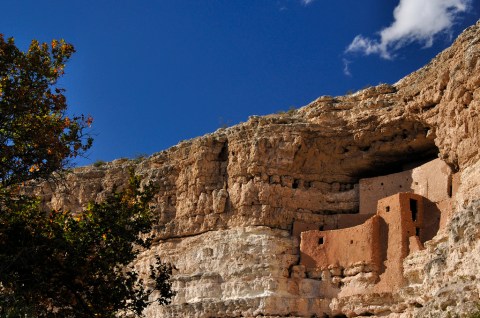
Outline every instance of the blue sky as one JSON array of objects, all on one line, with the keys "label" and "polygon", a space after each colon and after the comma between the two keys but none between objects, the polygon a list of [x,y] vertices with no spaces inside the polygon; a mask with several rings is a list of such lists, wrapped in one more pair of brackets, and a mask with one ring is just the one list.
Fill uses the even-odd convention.
[{"label": "blue sky", "polygon": [[322,95],[342,95],[349,91],[380,83],[393,83],[422,66],[451,43],[460,32],[480,18],[480,0],[246,0],[92,0],[75,1],[53,0],[3,0],[1,6],[0,32],[7,37],[13,36],[20,47],[26,48],[31,39],[49,42],[54,38],[68,40],[78,50],[66,67],[66,74],[60,85],[65,88],[71,113],[93,115],[94,122],[91,132],[96,141],[87,158],[78,160],[79,165],[125,157],[130,158],[163,150],[181,141],[211,132],[225,125],[233,125],[247,120],[250,115],[263,115],[302,106]]}]

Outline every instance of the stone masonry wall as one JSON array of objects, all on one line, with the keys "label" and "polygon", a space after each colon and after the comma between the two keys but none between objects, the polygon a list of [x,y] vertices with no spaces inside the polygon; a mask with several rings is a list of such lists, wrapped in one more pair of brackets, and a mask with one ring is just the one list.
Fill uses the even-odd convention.
[{"label": "stone masonry wall", "polygon": [[381,259],[380,236],[380,217],[374,216],[362,224],[357,226],[339,230],[325,231],[310,231],[301,233],[300,256],[300,264],[308,268],[317,268],[321,270],[334,266],[344,268],[348,268],[358,264],[365,264],[375,268],[379,268]]}]

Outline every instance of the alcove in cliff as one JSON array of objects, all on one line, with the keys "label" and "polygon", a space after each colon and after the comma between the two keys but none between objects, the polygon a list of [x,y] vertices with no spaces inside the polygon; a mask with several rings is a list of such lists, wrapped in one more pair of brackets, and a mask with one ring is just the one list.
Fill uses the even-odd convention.
[{"label": "alcove in cliff", "polygon": [[364,178],[368,178],[392,174],[412,169],[420,166],[439,157],[439,150],[435,143],[433,134],[430,128],[418,122],[406,121],[402,121],[401,123],[397,123],[398,127],[393,127],[382,135],[368,136],[358,142],[359,149],[363,149],[359,157],[358,153],[350,159],[356,161],[355,169],[352,169],[349,173],[351,177],[358,180]]}]

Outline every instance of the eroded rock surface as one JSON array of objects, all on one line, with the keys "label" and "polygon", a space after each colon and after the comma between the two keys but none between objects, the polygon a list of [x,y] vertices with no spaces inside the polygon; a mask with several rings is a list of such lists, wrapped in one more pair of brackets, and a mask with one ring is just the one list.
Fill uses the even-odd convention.
[{"label": "eroded rock surface", "polygon": [[[175,265],[174,286],[178,293],[171,306],[163,307],[150,306],[147,311],[147,317],[319,317],[336,314],[349,316],[376,315],[395,317],[442,317],[470,312],[479,301],[480,279],[479,211],[480,189],[479,139],[480,91],[480,22],[465,31],[450,48],[441,53],[425,67],[392,85],[384,84],[341,97],[322,97],[293,113],[250,117],[247,122],[184,142],[143,160],[117,160],[100,167],[80,167],[58,182],[39,186],[34,190],[42,197],[46,207],[79,211],[91,200],[101,200],[116,187],[121,187],[125,183],[130,165],[147,182],[154,182],[160,187],[154,203],[161,220],[155,230],[156,246],[140,255],[137,265],[140,270],[147,267],[156,253]],[[341,218],[355,218],[359,210],[359,178],[379,176],[408,169],[440,156],[461,178],[450,224],[426,244],[426,249],[410,254],[404,261],[406,286],[394,293],[341,296],[341,284],[327,286],[320,281],[335,276],[335,268],[330,272],[306,273],[299,263],[299,237],[292,234],[295,220],[335,229]],[[373,279],[353,266],[345,276],[354,278],[347,286],[358,286],[358,290]]]}]

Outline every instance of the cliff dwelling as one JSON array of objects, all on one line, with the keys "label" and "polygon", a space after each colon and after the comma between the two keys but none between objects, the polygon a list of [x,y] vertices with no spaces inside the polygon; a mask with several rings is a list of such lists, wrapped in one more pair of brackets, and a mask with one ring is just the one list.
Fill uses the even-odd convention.
[{"label": "cliff dwelling", "polygon": [[[135,265],[140,275],[146,275],[156,256],[176,266],[172,278],[176,295],[169,306],[150,304],[145,313],[147,317],[179,318],[302,317],[434,317],[461,316],[477,308],[480,292],[480,134],[478,116],[480,107],[480,22],[461,37],[452,48],[441,54],[424,68],[393,85],[382,84],[345,96],[323,96],[292,113],[250,117],[247,122],[187,141],[135,163],[135,173],[159,186],[154,201],[154,211],[160,219],[154,233],[155,247],[140,253]],[[101,202],[111,190],[126,182],[131,161],[119,159],[99,167],[82,167],[67,175],[69,189],[62,184],[45,184],[35,190],[44,200],[45,208],[79,211],[91,200]]]},{"label": "cliff dwelling", "polygon": [[445,226],[452,213],[452,201],[458,186],[458,181],[449,166],[439,159],[436,159],[413,169],[384,176],[361,179],[359,183],[359,193],[360,203],[358,217],[348,222],[337,222],[337,229],[326,229],[322,225],[294,222],[294,235],[300,236],[300,265],[304,266],[308,277],[319,277],[327,283],[325,290],[328,296],[334,296],[337,287],[342,296],[370,293],[389,293],[404,285],[402,260],[411,253],[423,249],[423,244],[430,239]]}]

